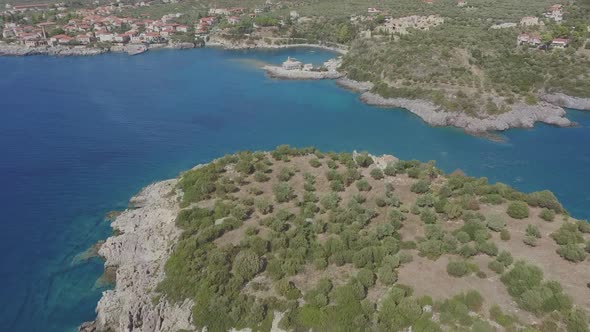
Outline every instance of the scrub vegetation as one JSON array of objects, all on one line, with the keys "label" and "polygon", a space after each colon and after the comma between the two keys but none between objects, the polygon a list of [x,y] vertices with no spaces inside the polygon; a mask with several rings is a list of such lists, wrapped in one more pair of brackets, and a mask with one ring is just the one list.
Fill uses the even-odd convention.
[{"label": "scrub vegetation", "polygon": [[[183,233],[166,265],[166,279],[158,286],[158,292],[172,301],[193,300],[193,324],[215,332],[248,327],[258,331],[268,331],[275,319],[281,328],[290,330],[349,331],[367,330],[394,331],[410,328],[419,331],[493,331],[498,324],[511,331],[528,330],[553,331],[542,326],[552,326],[569,331],[587,331],[587,286],[590,270],[587,259],[588,226],[569,218],[553,194],[546,192],[524,194],[502,184],[491,184],[484,178],[471,178],[458,171],[446,176],[431,162],[401,161],[389,156],[375,157],[368,154],[323,153],[313,148],[298,149],[282,146],[271,152],[242,152],[224,157],[182,174],[178,187],[181,209],[176,221]],[[555,222],[546,221],[538,215],[545,210],[553,211]],[[522,242],[525,237],[534,237],[539,243],[533,247]],[[267,180],[258,181],[261,173]]]}]

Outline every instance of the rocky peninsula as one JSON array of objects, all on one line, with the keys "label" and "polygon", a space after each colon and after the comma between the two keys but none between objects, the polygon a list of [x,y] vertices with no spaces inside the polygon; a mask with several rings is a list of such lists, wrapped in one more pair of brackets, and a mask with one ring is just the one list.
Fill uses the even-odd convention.
[{"label": "rocky peninsula", "polygon": [[486,135],[494,131],[503,131],[513,128],[533,128],[536,122],[540,122],[559,127],[569,127],[577,125],[566,117],[566,113],[563,107],[585,110],[590,110],[590,98],[579,98],[568,96],[564,94],[546,94],[541,97],[541,101],[535,105],[531,105],[521,102],[517,102],[511,105],[509,111],[496,115],[490,115],[474,116],[459,112],[450,112],[428,100],[400,98],[385,98],[371,91],[374,85],[370,82],[361,82],[350,79],[343,73],[338,70],[341,63],[341,58],[330,59],[324,66],[329,69],[324,72],[304,70],[300,68],[292,69],[276,66],[264,66],[263,68],[272,78],[287,79],[307,79],[311,80],[322,79],[335,79],[337,85],[349,90],[360,93],[360,100],[369,105],[387,108],[403,108],[416,115],[431,126],[450,126],[460,128],[469,134],[480,135]]},{"label": "rocky peninsula", "polygon": [[522,103],[515,103],[510,111],[496,116],[492,116],[484,118],[473,117],[464,113],[448,112],[444,110],[440,107],[429,101],[400,98],[385,98],[369,91],[360,95],[361,100],[370,105],[382,107],[400,107],[406,109],[418,116],[424,121],[430,125],[435,126],[452,126],[464,129],[467,133],[478,134],[494,131],[503,131],[512,128],[532,128],[536,122],[541,122],[560,127],[569,127],[574,125],[570,120],[566,118],[566,113],[562,108],[546,102],[542,102],[536,105],[529,105]]},{"label": "rocky peninsula", "polygon": [[135,331],[154,332],[175,331],[191,329],[191,315],[192,302],[188,300],[178,304],[171,304],[163,297],[159,297],[152,291],[164,278],[164,265],[181,232],[174,223],[179,210],[175,192],[176,178],[147,186],[137,195],[130,200],[130,208],[117,216],[110,225],[121,234],[108,238],[98,251],[99,255],[105,259],[105,270],[116,269],[116,285],[114,289],[105,291],[96,308],[97,317],[95,321],[85,323],[78,329],[82,332],[107,331]]},{"label": "rocky peninsula", "polygon": [[[337,69],[341,62],[341,58],[327,60],[320,68],[315,68],[310,64],[304,66],[302,63],[294,60],[293,61],[289,58],[282,66],[277,66],[265,65],[263,68],[270,77],[291,80],[310,80],[333,79],[341,78],[345,75],[337,71]],[[288,66],[295,63],[295,67],[290,67]]]},{"label": "rocky peninsula", "polygon": [[562,93],[553,93],[551,94],[545,94],[540,96],[542,100],[555,105],[562,107],[570,108],[579,110],[590,111],[590,98],[585,98],[569,96]]},{"label": "rocky peninsula", "polygon": [[[313,148],[295,149],[283,145],[272,152],[245,152],[229,155],[183,173],[180,178],[151,184],[130,200],[130,207],[114,219],[112,227],[121,233],[107,239],[98,251],[105,259],[105,270],[116,268],[116,289],[106,291],[98,304],[96,321],[82,324],[80,332],[112,331],[116,332],[229,331],[238,331],[343,330],[350,326],[357,330],[407,331],[426,325],[433,331],[458,330],[520,330],[550,324],[572,331],[571,326],[588,327],[587,311],[590,307],[587,282],[589,276],[590,228],[586,222],[571,218],[551,192],[519,193],[508,186],[466,176],[460,172],[445,175],[431,163],[399,160],[391,155],[376,156],[365,153],[323,153]],[[390,317],[407,317],[400,321]]]}]

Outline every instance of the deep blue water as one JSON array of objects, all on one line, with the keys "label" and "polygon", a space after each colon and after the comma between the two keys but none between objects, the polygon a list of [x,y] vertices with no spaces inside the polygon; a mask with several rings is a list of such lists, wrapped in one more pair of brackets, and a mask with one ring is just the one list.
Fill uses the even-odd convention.
[{"label": "deep blue water", "polygon": [[73,331],[82,321],[94,319],[94,308],[102,290],[95,282],[102,272],[102,262],[97,259],[79,263],[73,258],[95,242],[108,236],[111,230],[103,217],[107,211],[125,208],[128,199],[142,187],[154,181],[175,176],[182,170],[230,152],[246,149],[271,149],[280,144],[317,147],[337,151],[367,150],[375,154],[388,153],[406,159],[435,160],[445,172],[459,168],[474,176],[486,176],[492,181],[502,181],[525,191],[551,188],[575,217],[590,218],[590,147],[590,112],[569,111],[569,116],[580,124],[579,128],[563,129],[542,125],[530,130],[511,130],[503,134],[507,142],[499,143],[469,136],[456,129],[429,127],[408,112],[373,108],[360,103],[355,94],[338,88],[333,82],[278,81],[269,79],[254,66],[257,61],[280,63],[288,54],[316,64],[332,56],[329,52],[304,50],[285,50],[270,52],[230,52],[208,49],[185,51],[157,51],[133,57],[117,54],[85,58],[58,58],[48,57],[0,58],[0,267],[0,331]]}]

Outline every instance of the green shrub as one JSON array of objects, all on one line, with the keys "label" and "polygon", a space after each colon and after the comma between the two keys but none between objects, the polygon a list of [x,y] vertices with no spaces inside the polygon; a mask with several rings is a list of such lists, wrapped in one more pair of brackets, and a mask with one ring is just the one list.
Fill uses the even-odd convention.
[{"label": "green shrub", "polygon": [[491,270],[497,273],[498,274],[502,274],[504,271],[505,265],[500,262],[496,260],[494,260],[489,262],[488,267]]},{"label": "green shrub", "polygon": [[530,225],[527,225],[526,230],[525,232],[526,236],[531,236],[537,238],[541,238],[541,234],[539,229],[538,226],[532,224],[528,224]]},{"label": "green shrub", "polygon": [[577,222],[578,228],[580,232],[585,233],[590,233],[590,224],[588,221],[584,220],[580,220],[578,221]]},{"label": "green shrub", "polygon": [[365,168],[373,164],[373,159],[365,152],[358,154],[355,159],[356,162],[358,166]]},{"label": "green shrub", "polygon": [[282,279],[275,283],[275,285],[276,291],[281,295],[288,299],[289,300],[296,300],[300,298],[301,296],[301,291],[296,287],[294,283],[286,279]]},{"label": "green shrub", "polygon": [[356,181],[356,186],[359,191],[369,191],[371,190],[371,186],[368,182],[367,180],[363,179]]},{"label": "green shrub", "polygon": [[562,257],[567,260],[575,263],[584,261],[587,255],[583,247],[575,244],[569,243],[571,244],[562,245],[557,249],[557,253]]},{"label": "green shrub", "polygon": [[448,263],[447,268],[447,273],[452,276],[455,277],[462,277],[467,275],[471,272],[466,262],[462,261],[452,261]]},{"label": "green shrub", "polygon": [[545,208],[540,212],[539,217],[542,218],[544,220],[549,222],[554,221],[555,216],[555,212],[552,210]]},{"label": "green shrub", "polygon": [[383,266],[378,269],[377,275],[380,282],[386,285],[391,285],[397,281],[397,273],[389,266]]},{"label": "green shrub", "polygon": [[359,271],[356,277],[359,281],[364,287],[368,288],[372,287],[375,283],[375,276],[372,270],[365,268],[360,270]]},{"label": "green shrub", "polygon": [[275,198],[278,203],[282,203],[290,201],[290,200],[295,197],[293,188],[287,183],[286,182],[283,182],[273,185],[273,192],[275,196]]},{"label": "green shrub", "polygon": [[483,197],[482,202],[494,205],[498,205],[503,203],[505,201],[503,197],[501,195],[497,194],[488,194]]},{"label": "green shrub", "polygon": [[501,309],[498,305],[494,304],[490,309],[490,318],[496,322],[503,327],[508,327],[515,323],[517,320],[516,318],[510,315],[506,314],[503,313]]},{"label": "green shrub", "polygon": [[395,176],[397,173],[395,166],[396,165],[392,163],[388,163],[383,172],[384,172],[385,175],[390,176]]},{"label": "green shrub", "polygon": [[462,207],[458,204],[452,203],[450,203],[445,205],[444,209],[444,213],[446,214],[449,219],[457,219],[462,216],[463,212],[463,211]]},{"label": "green shrub", "polygon": [[566,328],[568,332],[587,332],[590,330],[588,324],[588,318],[586,313],[582,309],[576,308],[569,311],[565,316]]},{"label": "green shrub", "polygon": [[578,225],[575,223],[567,222],[563,223],[559,229],[551,234],[551,236],[557,244],[562,245],[583,243],[584,239],[582,234],[579,230]]},{"label": "green shrub", "polygon": [[483,304],[484,300],[480,293],[475,290],[470,290],[464,295],[464,299],[463,301],[468,307],[471,311],[478,312],[481,308]]},{"label": "green shrub", "polygon": [[507,229],[503,229],[500,233],[500,237],[502,241],[507,241],[511,239],[510,233]]},{"label": "green shrub", "polygon": [[507,288],[508,292],[516,301],[521,308],[534,313],[551,312],[555,310],[562,311],[569,310],[572,306],[571,298],[564,294],[562,288],[559,283],[553,281],[549,282],[543,282],[543,273],[541,269],[535,266],[527,264],[523,262],[516,262],[511,270],[502,275],[501,280]]},{"label": "green shrub", "polygon": [[238,253],[234,261],[232,270],[234,274],[243,280],[246,281],[250,280],[253,276],[259,272],[262,267],[262,263],[260,258],[254,251],[250,250],[243,250]]},{"label": "green shrub", "polygon": [[345,189],[345,187],[343,183],[339,180],[334,180],[330,182],[330,189],[335,192],[343,192]]},{"label": "green shrub", "polygon": [[317,168],[321,166],[322,164],[320,160],[316,158],[311,158],[313,159],[310,159],[309,163],[312,167]]},{"label": "green shrub", "polygon": [[277,176],[278,180],[281,181],[286,182],[290,180],[295,173],[294,172],[290,167],[285,167],[281,168]]},{"label": "green shrub", "polygon": [[507,214],[511,217],[515,219],[523,219],[528,217],[529,215],[529,209],[528,205],[524,202],[520,201],[512,201],[508,206],[507,210]]},{"label": "green shrub", "polygon": [[383,179],[384,177],[384,175],[381,169],[377,168],[373,168],[370,172],[371,177],[377,180]]},{"label": "green shrub", "polygon": [[471,241],[469,234],[464,231],[459,231],[456,235],[457,240],[462,243],[467,243]]},{"label": "green shrub", "polygon": [[413,192],[418,194],[422,194],[428,192],[430,189],[430,184],[428,181],[424,180],[419,180],[413,184],[410,189]]},{"label": "green shrub", "polygon": [[523,237],[523,242],[527,245],[531,247],[535,247],[537,246],[537,242],[538,238],[534,236],[529,235],[525,235],[524,239]]},{"label": "green shrub", "polygon": [[506,225],[506,221],[505,220],[502,216],[496,215],[492,215],[487,218],[487,227],[492,230],[496,232],[499,232],[504,229]]},{"label": "green shrub", "polygon": [[479,252],[484,253],[489,256],[496,256],[498,253],[498,249],[494,242],[478,242],[477,244],[476,242],[476,247]]},{"label": "green shrub", "polygon": [[478,250],[473,246],[468,244],[465,244],[459,249],[457,253],[462,256],[462,257],[467,258],[474,256],[478,254]]},{"label": "green shrub", "polygon": [[500,252],[496,259],[497,259],[497,261],[501,263],[506,267],[510,266],[513,262],[514,260],[510,252],[506,251],[501,251],[503,252]]},{"label": "green shrub", "polygon": [[255,181],[260,182],[265,182],[269,180],[270,178],[269,176],[264,173],[260,172],[256,172],[254,175],[254,177]]},{"label": "green shrub", "polygon": [[558,201],[554,194],[551,191],[546,190],[538,192],[534,192],[527,195],[526,199],[527,203],[533,206],[547,208],[559,213],[563,211],[563,209],[561,205]]},{"label": "green shrub", "polygon": [[436,214],[430,209],[423,209],[420,214],[420,218],[422,222],[423,222],[426,224],[435,224],[436,222]]},{"label": "green shrub", "polygon": [[256,201],[255,205],[259,212],[264,215],[271,213],[273,209],[273,205],[266,199],[262,198],[257,200]]},{"label": "green shrub", "polygon": [[329,210],[333,210],[337,208],[339,206],[340,198],[337,193],[333,192],[329,194],[328,194],[321,199],[320,203],[325,209]]},{"label": "green shrub", "polygon": [[328,168],[332,169],[333,170],[338,168],[338,164],[333,160],[328,160],[327,163]]}]

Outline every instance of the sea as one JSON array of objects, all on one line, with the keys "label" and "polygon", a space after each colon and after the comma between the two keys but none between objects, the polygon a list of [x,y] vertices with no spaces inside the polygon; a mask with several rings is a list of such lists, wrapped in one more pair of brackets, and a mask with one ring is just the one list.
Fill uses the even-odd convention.
[{"label": "sea", "polygon": [[126,208],[129,198],[149,183],[177,176],[181,171],[225,154],[245,150],[270,150],[283,143],[298,147],[314,146],[325,151],[367,151],[374,154],[391,154],[403,159],[434,160],[445,173],[460,169],[469,175],[506,183],[526,192],[548,189],[553,191],[572,215],[578,218],[590,218],[590,112],[568,110],[568,117],[579,124],[576,128],[560,128],[539,124],[532,129],[514,129],[501,133],[502,142],[471,136],[455,128],[432,128],[406,110],[376,108],[360,103],[358,94],[340,88],[332,81],[285,81],[268,78],[260,68],[263,63],[281,64],[289,55],[307,63],[319,64],[335,55],[331,52],[304,48],[267,51],[229,51],[209,49],[151,51],[137,56],[111,54],[89,57],[0,57],[0,286],[0,331],[75,331],[78,325],[95,317],[95,308],[102,292],[112,286],[100,281],[104,263],[98,258],[85,259],[83,252],[112,233],[104,214]]}]

